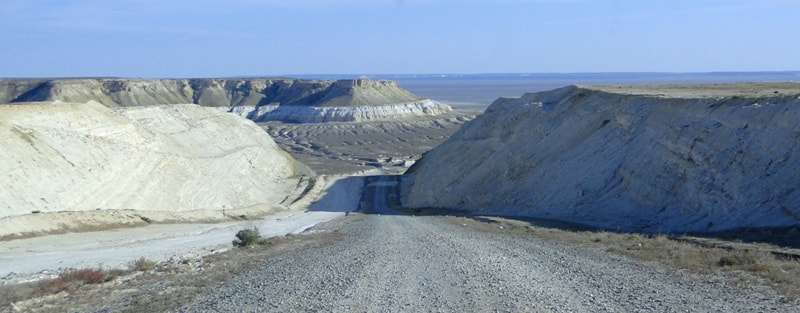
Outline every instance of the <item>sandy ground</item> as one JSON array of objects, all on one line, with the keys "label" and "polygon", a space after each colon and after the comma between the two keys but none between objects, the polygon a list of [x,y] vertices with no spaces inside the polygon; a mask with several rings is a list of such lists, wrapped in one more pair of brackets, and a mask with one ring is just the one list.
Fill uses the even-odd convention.
[{"label": "sandy ground", "polygon": [[57,269],[97,267],[108,268],[125,268],[132,262],[142,257],[154,261],[164,261],[174,258],[180,259],[229,249],[236,233],[241,229],[258,228],[263,237],[279,236],[291,233],[299,233],[309,230],[315,225],[335,218],[357,209],[363,184],[362,177],[344,177],[330,178],[320,177],[325,180],[321,185],[325,187],[312,190],[308,195],[291,206],[291,210],[280,212],[259,220],[206,224],[155,224],[144,227],[46,236],[0,242],[0,285],[55,276]]}]

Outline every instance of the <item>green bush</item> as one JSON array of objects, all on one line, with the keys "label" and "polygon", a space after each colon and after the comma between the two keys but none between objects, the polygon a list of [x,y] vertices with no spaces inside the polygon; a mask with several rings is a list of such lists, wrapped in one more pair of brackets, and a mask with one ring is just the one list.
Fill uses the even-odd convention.
[{"label": "green bush", "polygon": [[259,231],[255,227],[252,229],[248,229],[240,230],[236,235],[236,239],[232,242],[234,246],[241,247],[246,247],[259,242],[261,238]]}]

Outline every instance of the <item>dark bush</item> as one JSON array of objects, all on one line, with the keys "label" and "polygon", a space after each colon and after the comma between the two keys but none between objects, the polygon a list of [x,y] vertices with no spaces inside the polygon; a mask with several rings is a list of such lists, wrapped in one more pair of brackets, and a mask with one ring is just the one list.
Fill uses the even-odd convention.
[{"label": "dark bush", "polygon": [[736,254],[724,255],[719,258],[717,265],[722,267],[729,266],[738,266],[754,264],[757,260],[756,256],[748,253],[740,253]]},{"label": "dark bush", "polygon": [[259,242],[261,238],[259,231],[255,227],[252,229],[248,229],[240,230],[236,235],[236,239],[232,242],[234,246],[241,247],[246,247]]}]

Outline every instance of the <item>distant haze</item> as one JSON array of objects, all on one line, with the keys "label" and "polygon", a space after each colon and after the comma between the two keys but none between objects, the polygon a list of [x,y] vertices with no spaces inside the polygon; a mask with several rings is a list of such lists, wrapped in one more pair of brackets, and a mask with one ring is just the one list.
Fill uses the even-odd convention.
[{"label": "distant haze", "polygon": [[[447,103],[455,108],[462,107],[486,107],[499,97],[518,97],[528,92],[546,91],[570,85],[637,84],[696,83],[770,82],[800,82],[800,71],[785,71],[783,72],[730,72],[708,73],[582,73],[548,74],[487,74],[465,75],[444,74],[428,75],[361,75],[370,77],[397,80],[401,86],[420,96]],[[334,77],[347,75],[328,75]]]}]

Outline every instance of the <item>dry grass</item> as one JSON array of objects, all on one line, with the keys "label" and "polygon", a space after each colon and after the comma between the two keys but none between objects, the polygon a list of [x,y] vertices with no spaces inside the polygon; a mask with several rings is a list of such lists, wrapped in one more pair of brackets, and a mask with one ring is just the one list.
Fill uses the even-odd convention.
[{"label": "dry grass", "polygon": [[[207,255],[199,260],[191,261],[199,265],[199,269],[188,270],[179,266],[168,267],[152,272],[145,276],[139,277],[135,281],[126,284],[128,289],[133,288],[139,289],[116,301],[122,302],[124,307],[123,312],[160,312],[169,311],[193,303],[197,296],[211,292],[212,288],[221,282],[255,268],[262,263],[267,257],[288,251],[307,248],[335,240],[340,236],[329,234],[319,234],[317,235],[290,235],[278,237],[264,238],[257,244],[251,245],[246,249],[232,249],[222,253]],[[146,292],[154,285],[158,285],[162,292]]]},{"label": "dry grass", "polygon": [[45,294],[55,294],[64,291],[72,292],[84,285],[91,284],[100,284],[114,279],[117,274],[115,273],[109,273],[102,269],[94,269],[86,268],[84,269],[70,269],[63,272],[56,278],[52,279],[48,279],[38,282],[38,293]]},{"label": "dry grass", "polygon": [[198,295],[209,293],[215,285],[232,277],[254,268],[263,262],[266,257],[287,251],[307,248],[337,240],[340,236],[334,233],[322,233],[314,235],[292,235],[262,239],[259,243],[244,249],[234,249],[201,257],[189,258],[173,263],[156,263],[143,257],[130,263],[126,271],[109,272],[96,269],[68,270],[53,279],[36,282],[4,286],[0,286],[0,312],[15,312],[14,306],[23,311],[52,312],[103,310],[117,312],[165,312],[192,303]]},{"label": "dry grass", "polygon": [[770,253],[753,249],[729,249],[705,246],[661,234],[652,235],[635,233],[622,233],[597,230],[577,230],[571,227],[546,227],[536,226],[528,222],[496,218],[459,218],[459,222],[482,229],[531,235],[552,241],[567,243],[573,245],[605,250],[612,253],[619,254],[642,260],[658,262],[673,268],[687,270],[697,273],[716,273],[722,271],[753,283],[763,280],[767,281],[790,300],[800,299],[800,261],[778,257]]},{"label": "dry grass", "polygon": [[21,301],[63,293],[76,293],[87,285],[95,285],[108,282],[116,278],[122,272],[111,272],[99,269],[84,268],[86,269],[69,269],[62,272],[55,278],[40,280],[41,281],[5,286],[0,286],[0,304],[13,303]]},{"label": "dry grass", "polygon": [[129,266],[130,271],[137,271],[141,272],[153,270],[157,264],[153,261],[151,261],[145,258],[146,257],[141,257],[141,258],[136,260],[136,261],[131,262]]}]

